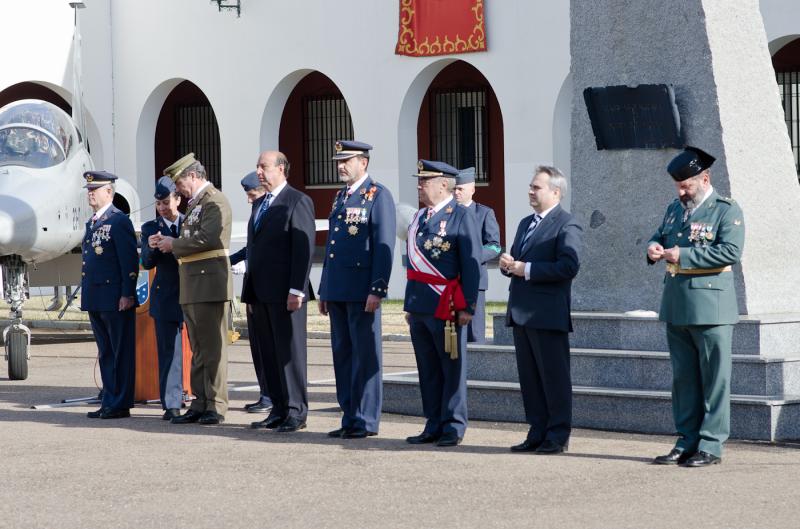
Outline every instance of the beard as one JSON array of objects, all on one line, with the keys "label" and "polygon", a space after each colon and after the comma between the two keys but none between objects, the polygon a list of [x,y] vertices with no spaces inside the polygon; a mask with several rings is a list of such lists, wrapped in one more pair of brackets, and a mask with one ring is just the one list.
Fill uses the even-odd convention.
[{"label": "beard", "polygon": [[702,199],[702,196],[698,196],[692,197],[685,196],[680,198],[680,200],[684,208],[691,210],[695,209],[700,203]]}]

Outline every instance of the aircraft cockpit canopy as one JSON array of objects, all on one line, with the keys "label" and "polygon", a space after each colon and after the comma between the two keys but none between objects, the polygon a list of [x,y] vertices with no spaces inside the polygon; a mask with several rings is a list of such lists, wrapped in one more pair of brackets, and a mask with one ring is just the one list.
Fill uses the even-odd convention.
[{"label": "aircraft cockpit canopy", "polygon": [[70,117],[59,108],[47,102],[22,100],[0,108],[0,165],[18,165],[34,168],[46,168],[63,162],[78,142],[78,135]]}]

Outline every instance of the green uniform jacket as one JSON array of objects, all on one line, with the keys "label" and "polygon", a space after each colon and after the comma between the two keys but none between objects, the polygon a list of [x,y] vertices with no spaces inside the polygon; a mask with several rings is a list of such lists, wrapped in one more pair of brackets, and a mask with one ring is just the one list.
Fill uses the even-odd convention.
[{"label": "green uniform jacket", "polygon": [[[232,217],[230,205],[225,195],[210,184],[199,193],[196,199],[187,209],[179,238],[173,242],[173,253],[177,259],[206,251],[228,249],[230,244]],[[232,281],[228,256],[220,256],[181,264],[179,268],[180,284],[180,304],[208,302],[224,302],[232,299]]]},{"label": "green uniform jacket", "polygon": [[[740,263],[744,243],[745,233],[742,210],[736,202],[729,198],[723,198],[714,190],[686,222],[682,222],[684,210],[678,198],[669,206],[661,226],[647,243],[660,243],[666,250],[677,245],[680,249],[680,269],[713,269]],[[719,325],[736,323],[739,316],[733,274],[728,271],[696,275],[666,273],[659,320],[675,325]]]}]

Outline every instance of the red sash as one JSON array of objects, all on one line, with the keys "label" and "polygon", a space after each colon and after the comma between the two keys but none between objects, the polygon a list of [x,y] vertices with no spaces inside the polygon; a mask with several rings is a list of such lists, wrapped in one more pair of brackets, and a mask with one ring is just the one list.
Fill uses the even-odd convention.
[{"label": "red sash", "polygon": [[467,307],[462,288],[458,278],[448,279],[429,274],[415,270],[407,269],[407,279],[430,285],[444,285],[445,287],[440,297],[439,303],[435,312],[434,316],[438,319],[446,321],[452,320],[451,305],[453,310],[458,311],[466,309]]}]

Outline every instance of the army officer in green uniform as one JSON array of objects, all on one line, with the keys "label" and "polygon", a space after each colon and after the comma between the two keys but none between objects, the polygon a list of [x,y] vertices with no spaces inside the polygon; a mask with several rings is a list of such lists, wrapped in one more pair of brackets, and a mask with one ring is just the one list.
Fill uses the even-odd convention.
[{"label": "army officer in green uniform", "polygon": [[711,185],[709,169],[716,158],[697,148],[687,147],[668,164],[667,170],[675,181],[678,197],[668,208],[662,224],[650,240],[647,251],[648,264],[666,260],[666,273],[659,319],[665,322],[673,374],[672,393],[673,415],[679,438],[670,453],[655,458],[655,464],[680,464],[690,467],[702,467],[720,463],[723,444],[730,434],[730,394],[731,354],[733,328],[739,317],[732,266],[740,262],[745,234],[742,210],[733,199],[720,196]]},{"label": "army officer in green uniform", "polygon": [[232,283],[228,256],[231,233],[232,212],[227,198],[207,180],[205,168],[189,153],[164,170],[164,175],[172,178],[178,191],[189,200],[179,238],[161,236],[157,247],[163,252],[172,252],[179,262],[180,302],[183,311],[193,355],[190,378],[192,391],[195,397],[188,412],[170,420],[174,424],[196,423],[209,425],[222,423],[228,407],[227,380],[227,328],[229,303],[232,298]]}]

